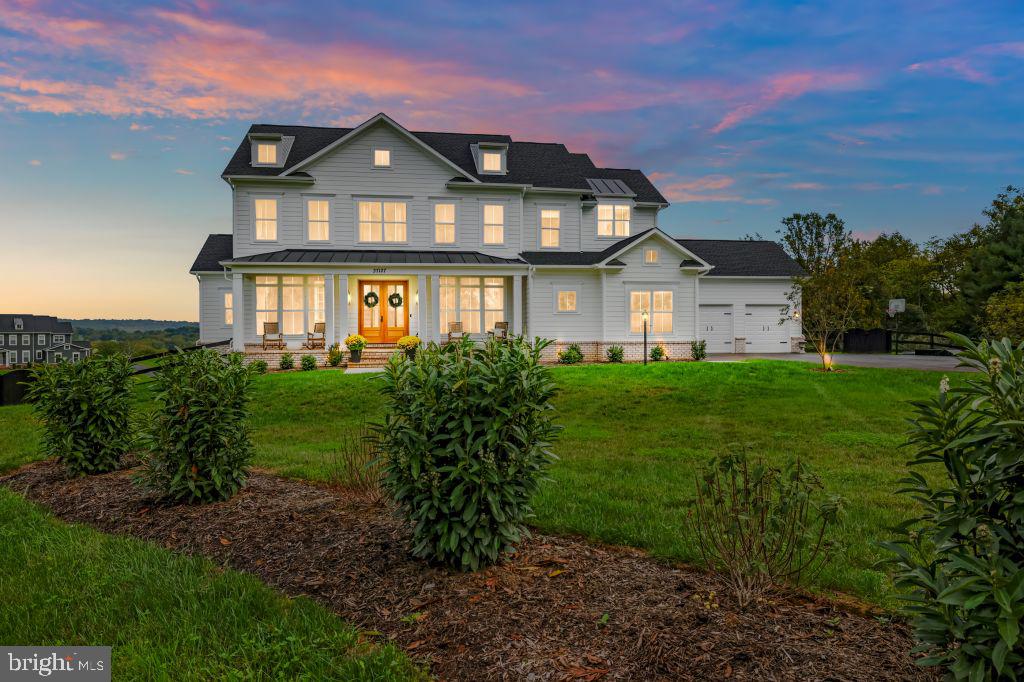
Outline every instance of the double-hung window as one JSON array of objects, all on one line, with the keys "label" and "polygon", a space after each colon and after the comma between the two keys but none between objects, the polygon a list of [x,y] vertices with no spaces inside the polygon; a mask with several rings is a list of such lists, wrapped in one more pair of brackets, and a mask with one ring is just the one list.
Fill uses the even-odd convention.
[{"label": "double-hung window", "polygon": [[483,208],[483,243],[489,245],[499,245],[504,243],[505,207],[503,204],[485,204]]},{"label": "double-hung window", "polygon": [[53,343],[57,344],[58,343],[64,343],[64,335],[54,335],[53,339]]},{"label": "double-hung window", "polygon": [[615,237],[626,237],[630,235],[630,206],[622,204],[598,204],[598,236]]},{"label": "double-hung window", "polygon": [[405,202],[373,201],[358,201],[359,225],[359,242],[392,242],[403,243],[407,241],[407,211]]},{"label": "double-hung window", "polygon": [[278,322],[278,278],[274,276],[256,276],[255,280],[256,298],[256,331],[258,335],[264,333],[264,322]]},{"label": "double-hung window", "polygon": [[282,333],[289,335],[303,334],[304,329],[304,276],[283,276],[282,281]]},{"label": "double-hung window", "polygon": [[643,313],[648,313],[648,331],[657,334],[664,334],[671,333],[673,329],[673,292],[669,290],[631,290],[630,295],[630,332],[636,334],[643,333]]},{"label": "double-hung window", "polygon": [[255,226],[255,241],[277,241],[278,205],[278,200],[270,198],[256,198],[254,202]]},{"label": "double-hung window", "polygon": [[439,203],[434,205],[435,235],[435,242],[439,244],[453,244],[455,241],[455,205],[450,203]]},{"label": "double-hung window", "polygon": [[31,336],[28,334],[24,334],[21,338],[21,344],[24,346],[30,346],[31,344]]},{"label": "double-hung window", "polygon": [[45,334],[37,334],[37,345],[45,345]]},{"label": "double-hung window", "polygon": [[328,241],[330,238],[330,200],[323,198],[309,198],[306,202],[307,230],[307,241]]},{"label": "double-hung window", "polygon": [[561,212],[557,209],[542,209],[540,213],[541,223],[541,248],[557,248],[560,243],[560,220]]},{"label": "double-hung window", "polygon": [[499,277],[447,277],[440,277],[440,306],[441,330],[447,330],[451,321],[462,321],[464,332],[477,334],[494,329],[497,322],[506,320],[504,307],[505,303],[505,292],[504,279]]},{"label": "double-hung window", "polygon": [[224,302],[224,323],[227,327],[233,325],[233,292],[225,292],[223,296]]},{"label": "double-hung window", "polygon": [[11,346],[17,346],[17,335],[15,334],[9,334],[7,338],[8,340],[8,345]]},{"label": "double-hung window", "polygon": [[325,312],[326,308],[325,301],[325,282],[321,275],[310,278],[308,289],[308,322],[307,331],[313,332],[315,323],[326,321]]}]

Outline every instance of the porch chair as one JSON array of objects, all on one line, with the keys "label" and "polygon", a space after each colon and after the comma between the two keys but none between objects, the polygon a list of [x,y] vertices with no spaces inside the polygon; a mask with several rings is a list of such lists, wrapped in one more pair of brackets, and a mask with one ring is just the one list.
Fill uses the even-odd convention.
[{"label": "porch chair", "polygon": [[494,329],[489,331],[488,333],[495,338],[501,341],[509,340],[509,325],[507,321],[499,321],[494,324]]},{"label": "porch chair", "polygon": [[281,332],[278,322],[264,322],[263,338],[262,345],[263,349],[274,348],[284,349],[286,345]]},{"label": "porch chair", "polygon": [[307,338],[304,347],[311,350],[316,349],[325,349],[325,336],[326,326],[325,322],[315,322],[313,332],[307,332]]},{"label": "porch chair", "polygon": [[448,338],[448,343],[450,343],[454,340],[460,340],[465,338],[466,334],[463,329],[463,325],[461,321],[453,321],[449,323]]}]

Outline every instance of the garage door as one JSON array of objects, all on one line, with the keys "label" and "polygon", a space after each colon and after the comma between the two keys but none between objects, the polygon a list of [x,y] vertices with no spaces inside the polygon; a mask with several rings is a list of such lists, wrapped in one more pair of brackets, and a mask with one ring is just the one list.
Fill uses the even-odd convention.
[{"label": "garage door", "polygon": [[785,304],[774,304],[770,305],[746,305],[746,352],[753,353],[782,353],[790,351],[790,341],[787,324],[780,324],[781,310]]},{"label": "garage door", "polygon": [[707,344],[707,352],[714,353],[733,352],[733,318],[731,305],[700,305],[700,334]]}]

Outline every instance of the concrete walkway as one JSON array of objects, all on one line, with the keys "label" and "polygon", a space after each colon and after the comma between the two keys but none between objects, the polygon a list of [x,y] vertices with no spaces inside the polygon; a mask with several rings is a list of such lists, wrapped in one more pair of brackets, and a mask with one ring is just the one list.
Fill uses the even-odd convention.
[{"label": "concrete walkway", "polygon": [[[950,372],[974,371],[968,368],[957,367],[958,361],[954,356],[932,356],[877,354],[839,354],[834,355],[834,364],[861,367],[911,369]],[[709,354],[708,361],[734,362],[752,359],[764,359],[820,363],[820,357],[812,352],[803,354]]]}]

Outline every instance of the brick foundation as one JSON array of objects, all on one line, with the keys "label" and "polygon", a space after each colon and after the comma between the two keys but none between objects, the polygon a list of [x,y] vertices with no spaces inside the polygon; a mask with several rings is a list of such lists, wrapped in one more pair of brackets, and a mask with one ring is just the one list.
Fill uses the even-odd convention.
[{"label": "brick foundation", "polygon": [[806,339],[802,335],[797,337],[791,337],[791,343],[790,352],[795,353],[805,353],[805,347]]},{"label": "brick foundation", "polygon": [[[550,363],[557,363],[559,352],[576,343],[582,352],[584,362],[593,363],[608,362],[607,349],[613,346],[623,346],[623,362],[644,362],[643,341],[601,342],[581,342],[559,341],[552,344],[545,349],[542,356],[542,361]],[[664,360],[675,361],[692,361],[691,348],[691,342],[656,342],[648,341],[648,360],[651,349],[660,344],[665,350]]]}]

